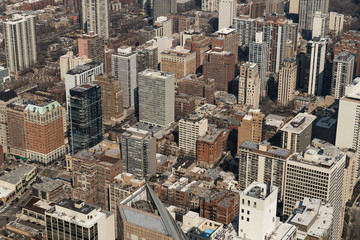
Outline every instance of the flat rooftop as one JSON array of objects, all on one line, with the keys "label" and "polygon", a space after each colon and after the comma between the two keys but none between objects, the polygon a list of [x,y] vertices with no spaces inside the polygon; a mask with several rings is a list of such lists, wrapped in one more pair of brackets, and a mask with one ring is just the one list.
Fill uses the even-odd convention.
[{"label": "flat rooftop", "polygon": [[285,124],[281,129],[282,131],[291,132],[297,134],[299,134],[316,120],[317,117],[313,115],[306,113],[299,113],[299,114],[295,116],[292,120]]},{"label": "flat rooftop", "polygon": [[256,182],[252,182],[242,193],[241,191],[241,195],[244,195],[259,199],[264,199],[268,197],[276,188],[277,187],[271,186],[269,190],[269,186],[267,184]]},{"label": "flat rooftop", "polygon": [[169,73],[152,69],[147,69],[143,71],[138,74],[140,75],[153,78],[162,79],[167,79],[171,77],[175,78],[174,77],[176,76],[172,73]]},{"label": "flat rooftop", "polygon": [[36,168],[37,167],[26,164],[20,164],[16,169],[4,174],[5,175],[0,176],[0,181],[2,181],[16,185],[14,184],[16,184],[23,179],[23,177],[29,174],[36,169]]},{"label": "flat rooftop", "polygon": [[229,34],[236,31],[234,30],[236,29],[228,28],[223,28],[219,30],[215,33],[225,35]]},{"label": "flat rooftop", "polygon": [[96,209],[96,208],[87,204],[80,200],[78,201],[74,201],[69,199],[65,199],[56,204],[57,205],[67,209],[78,212],[78,213],[87,214],[91,212]]},{"label": "flat rooftop", "polygon": [[43,182],[38,183],[34,183],[32,186],[33,188],[38,190],[42,192],[51,192],[63,186],[64,185],[62,182],[55,180],[52,179],[47,177],[41,177],[41,181]]},{"label": "flat rooftop", "polygon": [[92,63],[87,63],[83,65],[79,65],[72,69],[67,72],[66,74],[71,75],[75,75],[83,73],[88,71],[94,68],[101,66],[104,63],[90,62]]},{"label": "flat rooftop", "polygon": [[[246,141],[241,144],[240,147],[245,148],[252,150],[257,150],[260,152],[268,153],[286,158],[291,155],[292,151],[288,149],[285,149],[269,145],[270,146],[265,149],[267,150],[260,150],[260,146],[261,144],[265,144],[265,142],[259,144],[259,143],[254,142],[246,140]],[[266,143],[269,144],[271,143]]]}]

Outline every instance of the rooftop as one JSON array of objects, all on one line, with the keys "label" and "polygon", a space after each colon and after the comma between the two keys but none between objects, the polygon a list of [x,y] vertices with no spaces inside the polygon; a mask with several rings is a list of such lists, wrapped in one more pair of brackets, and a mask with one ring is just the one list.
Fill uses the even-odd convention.
[{"label": "rooftop", "polygon": [[207,132],[206,131],[206,135],[203,136],[198,138],[198,141],[202,141],[209,142],[213,143],[223,132],[223,130],[215,127],[217,126],[215,125],[210,125]]},{"label": "rooftop", "polygon": [[282,131],[291,132],[297,134],[299,134],[316,120],[316,116],[306,113],[300,113],[294,117],[291,121],[284,125],[281,129]]},{"label": "rooftop", "polygon": [[153,78],[169,79],[167,78],[172,77],[174,78],[175,75],[173,73],[169,73],[152,69],[147,69],[139,73],[139,75],[145,76]]},{"label": "rooftop", "polygon": [[10,89],[7,89],[1,92],[0,93],[0,101],[8,102],[10,100],[17,97],[18,96],[14,90]]},{"label": "rooftop", "polygon": [[351,60],[355,58],[355,55],[351,54],[353,53],[347,52],[343,52],[341,53],[335,58],[334,62],[340,62],[347,63],[351,61]]},{"label": "rooftop", "polygon": [[45,200],[34,197],[33,197],[25,204],[24,208],[27,209],[40,213],[44,214],[45,212],[46,211],[52,208],[55,204],[55,203]]},{"label": "rooftop", "polygon": [[269,185],[263,183],[253,182],[240,194],[243,195],[244,195],[259,199],[266,199],[271,193],[277,189],[277,187],[273,186],[270,187]]},{"label": "rooftop", "polygon": [[32,187],[42,192],[51,192],[63,186],[64,185],[62,182],[55,180],[52,179],[47,177],[42,176],[38,179],[40,179],[40,182],[36,183],[33,184]]},{"label": "rooftop", "polygon": [[227,35],[233,32],[235,32],[235,29],[229,28],[223,28],[219,30],[215,33],[223,35]]},{"label": "rooftop", "polygon": [[277,147],[275,146],[271,146],[269,142],[265,141],[261,143],[258,143],[246,140],[246,141],[241,144],[240,147],[249,149],[253,150],[257,150],[260,152],[268,153],[272,155],[280,156],[286,158],[290,156],[292,152],[291,150]]},{"label": "rooftop", "polygon": [[71,75],[75,75],[79,74],[92,70],[92,69],[100,66],[104,64],[103,63],[91,62],[92,63],[87,63],[83,65],[79,65],[72,69],[67,72],[66,74]]},{"label": "rooftop", "polygon": [[317,127],[326,128],[330,128],[336,124],[337,120],[338,119],[332,118],[329,116],[326,117],[324,117],[319,120],[316,124]]},{"label": "rooftop", "polygon": [[27,175],[34,171],[36,168],[37,167],[26,164],[20,164],[16,169],[4,174],[5,175],[0,176],[0,181],[3,181],[9,183],[14,184],[14,185],[18,183]]}]

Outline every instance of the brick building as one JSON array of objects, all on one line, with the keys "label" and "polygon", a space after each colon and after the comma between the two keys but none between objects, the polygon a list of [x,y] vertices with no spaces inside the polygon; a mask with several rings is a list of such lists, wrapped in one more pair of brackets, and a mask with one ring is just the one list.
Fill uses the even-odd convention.
[{"label": "brick building", "polygon": [[210,50],[211,39],[210,37],[206,37],[204,33],[199,33],[201,34],[195,34],[190,37],[190,38],[185,40],[184,48],[196,53],[196,69],[199,69],[203,64],[205,57],[205,53],[209,50]]},{"label": "brick building", "polygon": [[91,204],[94,204],[98,205],[104,209],[108,209],[109,204],[108,199],[108,189],[109,183],[113,182],[115,177],[122,172],[122,163],[120,159],[107,156],[103,154],[93,153],[87,150],[83,150],[72,156],[73,186],[71,190],[71,196],[73,200],[81,200]]},{"label": "brick building", "polygon": [[19,101],[18,101],[8,105],[6,110],[7,114],[8,124],[9,153],[20,156],[26,156],[26,146],[25,133],[24,110],[27,104],[24,104],[21,100]]},{"label": "brick building", "polygon": [[55,0],[27,0],[29,1],[24,1],[22,5],[21,9],[25,11],[33,11],[41,9],[43,9],[47,6],[50,5],[54,6],[55,4]]},{"label": "brick building", "polygon": [[175,121],[179,121],[181,119],[185,117],[191,113],[195,111],[195,98],[192,96],[182,93],[176,93],[175,98]]},{"label": "brick building", "polygon": [[206,98],[206,102],[212,104],[214,101],[214,95],[216,88],[215,81],[214,79],[206,78],[202,75],[203,76],[198,76],[195,74],[190,74],[181,79],[178,83],[179,91],[181,93],[188,94],[186,95],[202,97]]},{"label": "brick building", "polygon": [[215,79],[216,89],[218,91],[228,91],[229,83],[233,80],[235,73],[235,55],[228,51],[223,50],[223,48],[214,48],[206,53],[203,68],[204,79]]},{"label": "brick building", "polygon": [[104,121],[109,121],[113,123],[120,122],[124,114],[123,103],[123,90],[121,89],[120,82],[114,77],[102,75],[99,75],[95,77],[94,85],[95,83],[101,87],[102,103],[102,112]]},{"label": "brick building", "polygon": [[166,17],[170,20],[172,21],[172,33],[179,33],[179,34],[184,31],[190,29],[190,22],[191,18],[187,16],[177,13],[168,13]]},{"label": "brick building", "polygon": [[224,139],[223,140],[224,137],[223,130],[216,128],[216,125],[210,125],[208,131],[206,135],[202,137],[199,137],[197,141],[197,165],[201,167],[210,168],[214,167],[215,164],[220,157],[222,152],[224,148],[224,143],[223,145]]},{"label": "brick building", "polygon": [[210,220],[216,221],[227,225],[238,215],[239,211],[239,194],[234,192],[229,191],[224,189],[219,190],[210,192],[201,197],[200,204],[200,216]]},{"label": "brick building", "polygon": [[238,43],[239,37],[238,39],[238,34],[235,30],[235,29],[228,28],[224,28],[217,31],[214,38],[212,38],[212,49],[218,48],[222,48],[224,51],[228,51],[234,54],[235,58],[235,63],[237,63],[238,59]]},{"label": "brick building", "polygon": [[93,32],[89,32],[89,34],[88,35],[84,35],[80,38],[78,39],[78,43],[79,57],[85,56],[93,60],[93,62],[101,63],[105,63],[105,52],[104,37],[98,35]]}]

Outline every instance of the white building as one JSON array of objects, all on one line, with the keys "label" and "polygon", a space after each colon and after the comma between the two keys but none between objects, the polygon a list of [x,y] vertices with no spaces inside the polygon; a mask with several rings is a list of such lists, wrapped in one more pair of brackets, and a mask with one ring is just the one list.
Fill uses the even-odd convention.
[{"label": "white building", "polygon": [[68,71],[65,75],[65,79],[66,101],[68,107],[70,103],[70,89],[71,89],[79,85],[87,83],[91,83],[95,80],[95,76],[98,75],[104,74],[104,64],[102,63],[96,63],[93,62],[82,65],[79,65],[72,69]]},{"label": "white building", "polygon": [[[340,99],[337,130],[336,137],[336,146],[340,148],[350,148],[359,152],[360,148],[360,127],[360,111],[359,113],[360,105],[360,78],[356,78],[351,84],[347,86],[345,92],[345,96]],[[356,176],[359,177],[360,173],[359,169],[360,163],[360,159],[358,156],[357,167],[357,172]]]},{"label": "white building", "polygon": [[355,56],[349,52],[343,52],[333,60],[333,66],[332,78],[331,87],[331,95],[338,99],[342,98],[345,94],[345,90],[346,86],[350,84],[352,82],[354,70]]},{"label": "white building", "polygon": [[308,42],[307,49],[307,56],[310,60],[309,70],[308,83],[308,94],[317,95],[321,95],[322,93],[323,82],[324,76],[325,60],[326,54],[327,40],[324,38],[319,38],[317,37],[313,39],[314,40]]},{"label": "white building", "polygon": [[194,157],[196,156],[196,142],[199,137],[203,137],[206,133],[208,128],[208,120],[205,118],[196,114],[190,114],[190,115],[180,120],[179,125],[179,148],[183,151],[185,155],[188,155]]},{"label": "white building", "polygon": [[82,12],[81,12],[83,28],[87,33],[91,31],[96,32],[94,33],[104,37],[104,39],[109,39],[109,24],[110,20],[109,11],[109,4],[108,0],[81,0],[81,6]]},{"label": "white building", "polygon": [[227,28],[232,25],[233,21],[233,18],[236,18],[237,14],[237,1],[235,0],[219,0],[219,18],[218,29]]},{"label": "white building", "polygon": [[265,184],[261,183],[253,182],[240,194],[239,213],[239,222],[238,233],[240,238],[248,239],[253,240],[266,239],[267,235],[268,237],[276,227],[277,221],[276,217],[277,201],[278,188],[274,186],[269,186]]},{"label": "white building", "polygon": [[156,30],[156,36],[165,36],[170,38],[172,35],[172,21],[171,19],[167,19],[167,17],[163,16],[160,17],[159,16],[155,22],[154,21],[154,26],[158,27],[154,30]]},{"label": "white building", "polygon": [[10,19],[4,23],[3,29],[7,66],[12,73],[17,73],[21,71],[29,68],[37,62],[37,58],[35,28],[35,16],[23,14],[23,15],[18,14],[14,14],[12,19]]},{"label": "white building", "polygon": [[219,7],[219,0],[202,0],[201,5],[201,9],[202,11],[213,12],[218,11]]},{"label": "white building", "polygon": [[251,42],[249,46],[249,62],[255,63],[258,65],[260,82],[260,92],[261,96],[265,96],[266,94],[267,79],[266,74],[268,70],[269,48],[269,47],[268,43],[263,41],[263,32],[256,32],[255,42]]},{"label": "white building", "polygon": [[260,100],[260,92],[261,86],[259,74],[259,69],[257,63],[247,62],[243,63],[240,67],[239,83],[238,96],[238,103],[244,105],[250,106],[250,107],[255,109],[259,108]]},{"label": "white building", "polygon": [[173,48],[172,47],[175,40],[172,38],[170,38],[165,36],[163,37],[156,37],[151,40],[150,40],[146,42],[146,45],[150,45],[158,48],[158,63],[162,62],[161,61],[161,53],[167,49]]},{"label": "white building", "polygon": [[79,65],[83,65],[91,62],[93,61],[85,56],[84,56],[80,58],[74,55],[72,51],[69,51],[64,55],[60,57],[60,75],[62,80],[66,79],[65,78],[65,74],[70,70],[74,68]]},{"label": "white building", "polygon": [[285,216],[290,216],[295,206],[296,202],[301,200],[306,197],[311,198],[316,198],[329,203],[334,207],[333,220],[332,239],[341,239],[343,227],[345,200],[343,196],[344,184],[344,170],[346,162],[346,154],[334,145],[319,139],[314,139],[311,144],[304,152],[298,153],[294,153],[292,157],[287,161],[286,170],[286,174],[284,192],[284,207],[283,212]]},{"label": "white building", "polygon": [[174,74],[166,73],[151,69],[148,69],[144,71],[139,73],[138,77],[139,107],[139,120],[146,123],[163,126],[167,126],[175,121],[175,97],[174,93],[175,89],[175,78]]},{"label": "white building", "polygon": [[282,148],[292,150],[295,152],[300,152],[305,150],[311,142],[312,128],[312,123],[316,120],[316,116],[306,113],[299,113],[290,121],[281,128],[282,142]]},{"label": "white building", "polygon": [[46,219],[46,223],[47,237],[53,239],[70,239],[75,238],[72,236],[77,236],[77,239],[90,239],[94,238],[99,239],[104,239],[115,240],[115,229],[114,214],[110,212],[101,209],[100,207],[80,201],[75,202],[66,198],[49,210],[45,211]]},{"label": "white building", "polygon": [[299,7],[299,26],[304,32],[308,37],[311,37],[311,32],[313,28],[314,18],[317,12],[319,11],[325,14],[329,13],[328,12],[329,4],[329,0],[300,0]]},{"label": "white building", "polygon": [[137,53],[132,51],[131,47],[125,47],[123,48],[118,48],[117,53],[112,54],[112,74],[116,79],[120,81],[121,85],[121,88],[124,92],[124,107],[127,108],[133,107],[135,104],[135,97],[137,85]]},{"label": "white building", "polygon": [[329,23],[329,30],[334,31],[335,31],[336,34],[339,35],[343,32],[344,19],[344,15],[336,12],[330,12]]},{"label": "white building", "polygon": [[329,14],[327,14],[320,12],[316,12],[314,18],[313,22],[312,35],[313,39],[315,37],[325,37],[327,34],[329,27]]}]

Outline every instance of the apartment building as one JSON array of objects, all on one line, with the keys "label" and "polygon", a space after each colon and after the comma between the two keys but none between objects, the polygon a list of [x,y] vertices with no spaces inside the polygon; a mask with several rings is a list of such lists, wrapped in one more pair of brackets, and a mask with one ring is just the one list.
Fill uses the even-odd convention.
[{"label": "apartment building", "polygon": [[208,168],[213,168],[221,156],[224,149],[224,131],[221,129],[216,128],[216,125],[210,125],[207,132],[205,136],[201,137],[198,138],[196,144],[197,164],[199,167]]},{"label": "apartment building", "polygon": [[297,63],[295,58],[289,58],[285,59],[282,65],[279,75],[278,90],[278,94],[277,101],[279,105],[285,107],[289,106],[293,101],[295,97],[296,84],[297,80]]},{"label": "apartment building", "polygon": [[334,59],[333,64],[333,68],[331,86],[331,95],[335,97],[337,99],[341,99],[345,94],[345,90],[346,86],[350,84],[353,80],[355,57],[356,56],[348,52],[343,52]]},{"label": "apartment building", "polygon": [[109,5],[109,0],[97,0],[93,1],[89,0],[81,0],[81,12],[82,22],[81,20],[83,30],[87,33],[92,32],[99,35],[103,36],[105,40],[109,39],[109,28],[110,24]]},{"label": "apartment building", "polygon": [[259,69],[257,64],[256,63],[246,62],[247,63],[243,63],[240,67],[239,83],[238,92],[238,103],[253,108],[259,108],[261,92],[261,82],[259,74]]},{"label": "apartment building", "polygon": [[200,76],[199,76],[195,74],[191,74],[186,76],[178,81],[178,85],[179,93],[181,93],[196,97],[201,97],[205,98],[207,103],[213,104],[214,100],[214,94],[216,90],[216,86],[215,79],[205,78],[204,75]]},{"label": "apartment building", "polygon": [[74,55],[73,51],[68,51],[66,54],[60,57],[60,76],[63,81],[65,80],[65,75],[69,70],[73,69],[77,66],[80,65],[84,65],[93,61],[93,60],[89,58],[86,56],[79,57],[75,56]]},{"label": "apartment building", "polygon": [[88,34],[82,35],[82,37],[78,39],[78,46],[79,56],[81,59],[84,55],[85,56],[89,59],[90,59],[94,62],[103,63],[105,64],[105,48],[104,37],[94,33],[95,32],[89,32]]}]

